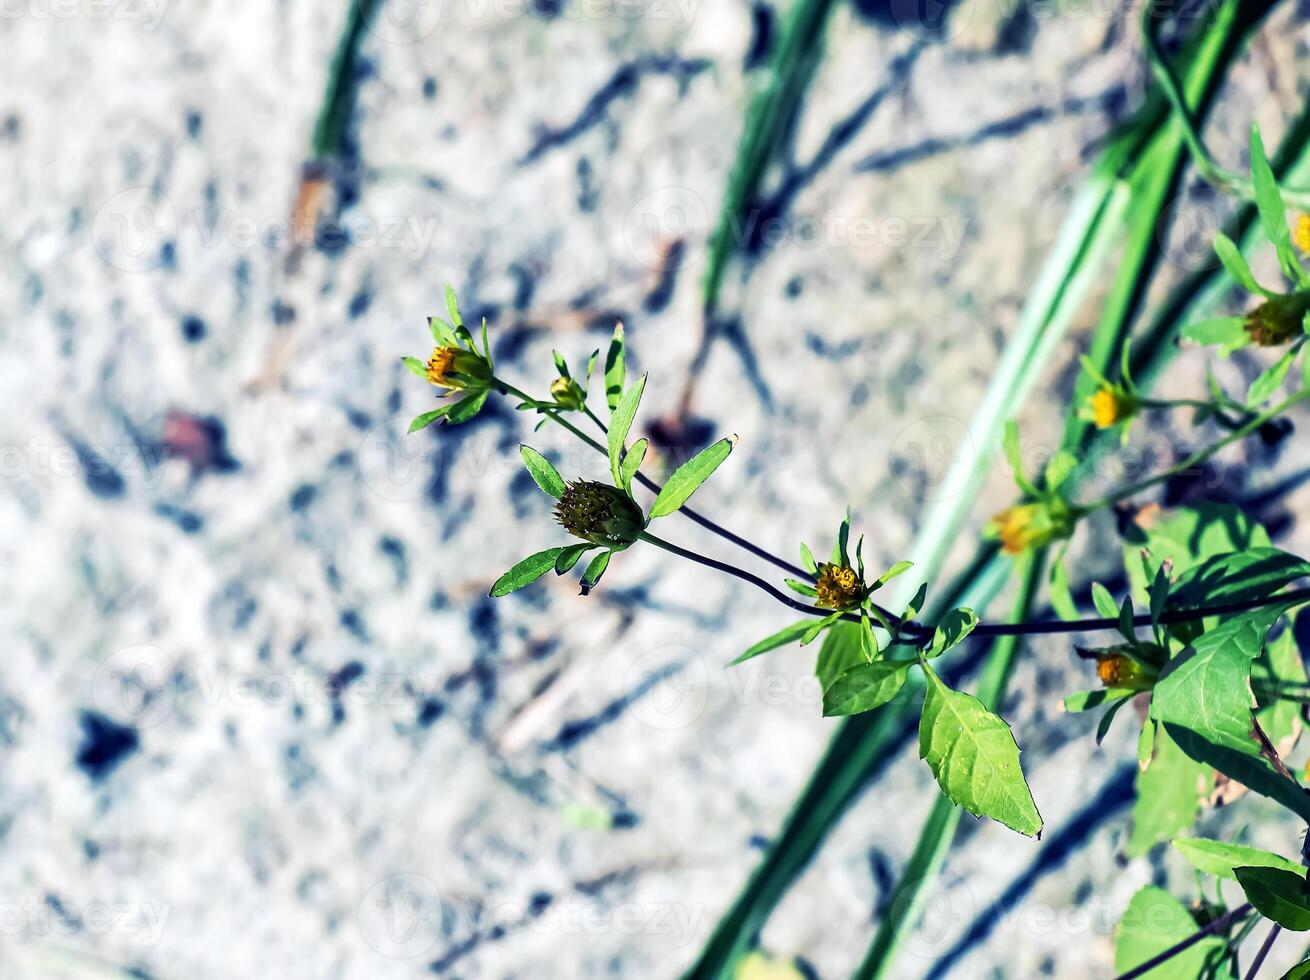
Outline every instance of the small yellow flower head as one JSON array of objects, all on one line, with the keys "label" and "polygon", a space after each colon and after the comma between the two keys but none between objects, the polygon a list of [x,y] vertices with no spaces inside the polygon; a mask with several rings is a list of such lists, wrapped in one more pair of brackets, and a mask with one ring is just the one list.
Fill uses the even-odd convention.
[{"label": "small yellow flower head", "polygon": [[576,481],[568,484],[555,509],[556,520],[572,535],[592,543],[617,549],[626,548],[636,540],[645,528],[644,516],[634,501],[620,489],[598,481]]},{"label": "small yellow flower head", "polygon": [[855,570],[848,566],[828,563],[821,566],[816,586],[819,605],[836,610],[845,610],[857,607],[864,597],[864,586]]},{"label": "small yellow flower head", "polygon": [[1105,429],[1132,418],[1136,413],[1138,406],[1137,400],[1123,390],[1114,385],[1104,385],[1088,398],[1084,416],[1094,423],[1098,429]]},{"label": "small yellow flower head", "polygon": [[426,365],[426,378],[434,385],[452,390],[480,390],[486,387],[491,378],[491,373],[484,359],[475,353],[453,346],[436,347]]},{"label": "small yellow flower head", "polygon": [[1148,690],[1153,687],[1156,681],[1156,675],[1128,656],[1114,651],[1107,651],[1097,658],[1097,675],[1105,687],[1135,690]]},{"label": "small yellow flower head", "polygon": [[987,536],[1000,540],[1003,552],[1010,555],[1018,555],[1028,550],[1068,536],[1071,531],[1068,515],[1062,509],[1057,510],[1044,501],[1012,506],[996,514],[984,530]]},{"label": "small yellow flower head", "polygon": [[1303,319],[1310,301],[1299,293],[1287,296],[1277,296],[1269,298],[1247,314],[1245,327],[1253,342],[1261,346],[1279,346],[1301,335],[1303,331]]},{"label": "small yellow flower head", "polygon": [[1302,254],[1310,256],[1310,214],[1302,213],[1297,218],[1292,230],[1292,241]]},{"label": "small yellow flower head", "polygon": [[579,384],[571,378],[561,376],[556,378],[551,384],[550,389],[551,396],[557,404],[564,408],[572,410],[580,410],[585,402],[585,393]]}]

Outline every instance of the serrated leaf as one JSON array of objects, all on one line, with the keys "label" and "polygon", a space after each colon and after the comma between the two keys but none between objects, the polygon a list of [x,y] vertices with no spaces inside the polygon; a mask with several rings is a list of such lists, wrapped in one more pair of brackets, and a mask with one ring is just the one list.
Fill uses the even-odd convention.
[{"label": "serrated leaf", "polygon": [[1246,406],[1253,409],[1265,403],[1283,384],[1299,350],[1294,349],[1287,352],[1277,361],[1255,378],[1248,389],[1246,400]]},{"label": "serrated leaf", "polygon": [[644,459],[650,442],[644,437],[639,439],[628,449],[620,466],[620,479],[623,489],[630,493],[632,482]]},{"label": "serrated leaf", "polygon": [[1171,843],[1191,864],[1201,872],[1226,878],[1236,881],[1235,869],[1239,867],[1268,867],[1279,868],[1305,876],[1305,869],[1296,862],[1275,853],[1246,845],[1232,844],[1205,838],[1178,838]]},{"label": "serrated leaf", "polygon": [[[1195,934],[1199,928],[1197,922],[1180,902],[1164,890],[1153,886],[1146,886],[1135,894],[1115,930],[1115,949],[1114,970],[1116,974],[1126,973],[1152,960]],[[1207,936],[1143,975],[1143,980],[1195,980],[1202,975],[1220,978],[1231,976],[1225,968],[1214,974],[1207,973],[1211,965],[1217,965],[1228,944],[1221,936]]]},{"label": "serrated leaf", "polygon": [[1039,836],[1043,824],[1021,770],[1019,750],[1007,723],[987,709],[976,697],[950,689],[926,663],[922,664],[927,682],[920,728],[920,752],[947,797],[977,816],[988,816],[1027,836]]},{"label": "serrated leaf", "polygon": [[934,636],[926,656],[935,657],[961,643],[978,624],[978,616],[972,609],[958,608],[946,613],[934,631]]},{"label": "serrated leaf", "polygon": [[1245,328],[1245,319],[1238,316],[1220,316],[1184,326],[1181,334],[1181,338],[1205,346],[1219,345],[1226,346],[1249,340],[1249,335]]},{"label": "serrated leaf", "polygon": [[896,664],[886,661],[876,661],[872,663],[858,664],[841,673],[823,693],[823,713],[825,717],[852,715],[870,711],[888,702],[898,694],[905,682],[909,666],[908,662]]},{"label": "serrated leaf", "polygon": [[455,406],[452,404],[447,404],[435,410],[421,414],[412,421],[408,429],[408,433],[413,433],[422,430],[447,414]]},{"label": "serrated leaf", "polygon": [[1290,871],[1282,868],[1258,866],[1254,867],[1239,867],[1233,870],[1237,880],[1248,900],[1260,914],[1292,931],[1310,931],[1310,886],[1303,871]]},{"label": "serrated leaf", "polygon": [[698,453],[675,471],[664,485],[651,507],[650,515],[652,519],[662,517],[677,511],[730,454],[735,443],[735,437],[720,440]]},{"label": "serrated leaf", "polygon": [[1280,603],[1237,616],[1208,631],[1167,662],[1153,691],[1150,712],[1190,758],[1209,766],[1310,820],[1310,799],[1296,782],[1276,770],[1262,754],[1253,732],[1250,681],[1253,659],[1261,652],[1267,633],[1288,607]]},{"label": "serrated leaf", "polygon": [[615,327],[610,344],[607,350],[604,373],[606,398],[611,414],[616,410],[623,392],[625,381],[625,342],[623,325],[620,321]]},{"label": "serrated leaf", "polygon": [[621,461],[628,434],[635,417],[648,376],[642,375],[635,384],[624,393],[613,413],[608,433],[608,451],[612,475],[617,486],[621,481]]},{"label": "serrated leaf", "polygon": [[755,643],[733,661],[731,665],[737,665],[762,654],[800,641],[813,625],[813,619],[807,619],[789,625],[762,640]]},{"label": "serrated leaf", "polygon": [[526,445],[520,445],[520,452],[525,466],[533,480],[541,490],[557,500],[565,494],[565,482],[553,465],[538,451]]},{"label": "serrated leaf", "polygon": [[529,585],[553,569],[557,558],[565,549],[561,546],[536,553],[520,561],[498,579],[493,585],[489,594],[493,597],[500,597]]}]

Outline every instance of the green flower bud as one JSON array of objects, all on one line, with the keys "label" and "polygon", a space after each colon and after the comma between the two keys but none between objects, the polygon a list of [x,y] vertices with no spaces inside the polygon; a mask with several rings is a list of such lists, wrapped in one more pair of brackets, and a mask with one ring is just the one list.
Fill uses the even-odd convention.
[{"label": "green flower bud", "polygon": [[570,410],[580,410],[585,402],[585,393],[579,384],[571,378],[561,376],[556,378],[551,384],[550,393],[555,402],[563,408]]},{"label": "green flower bud", "polygon": [[589,542],[618,550],[630,546],[645,529],[644,515],[634,501],[622,490],[610,485],[594,481],[576,481],[568,484],[555,509],[555,516],[564,529],[574,536]]}]

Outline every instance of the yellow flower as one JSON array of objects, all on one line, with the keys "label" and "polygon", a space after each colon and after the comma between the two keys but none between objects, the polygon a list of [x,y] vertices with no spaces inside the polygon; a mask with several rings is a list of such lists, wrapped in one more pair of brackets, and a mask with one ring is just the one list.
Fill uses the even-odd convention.
[{"label": "yellow flower", "polygon": [[836,610],[855,608],[864,597],[864,588],[856,571],[848,566],[827,563],[821,566],[816,586],[819,605]]},{"label": "yellow flower", "polygon": [[987,536],[1000,540],[1003,552],[1010,555],[1018,555],[1032,548],[1044,545],[1059,538],[1067,537],[1071,530],[1067,513],[1062,507],[1057,509],[1044,501],[1012,506],[995,515],[985,529]]},{"label": "yellow flower", "polygon": [[1104,687],[1137,690],[1148,690],[1155,685],[1156,675],[1131,658],[1121,653],[1107,651],[1097,659],[1097,674]]},{"label": "yellow flower", "polygon": [[1136,413],[1138,405],[1136,399],[1118,387],[1111,385],[1102,385],[1100,389],[1087,399],[1086,409],[1082,416],[1094,422],[1098,429],[1105,429],[1132,418]]},{"label": "yellow flower", "polygon": [[1300,252],[1304,255],[1310,255],[1310,214],[1302,213],[1297,218],[1292,231],[1292,241]]},{"label": "yellow flower", "polygon": [[479,390],[486,387],[492,376],[485,361],[479,355],[455,346],[436,347],[426,365],[426,378],[434,385],[452,390]]},{"label": "yellow flower", "polygon": [[566,409],[580,410],[585,402],[585,393],[577,382],[571,378],[560,376],[551,383],[550,390],[551,396],[557,404]]}]

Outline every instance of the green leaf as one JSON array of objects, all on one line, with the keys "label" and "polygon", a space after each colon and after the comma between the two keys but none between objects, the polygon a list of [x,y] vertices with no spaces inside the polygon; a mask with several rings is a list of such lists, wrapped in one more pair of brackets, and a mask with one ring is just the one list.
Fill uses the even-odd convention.
[{"label": "green leaf", "polygon": [[871,663],[858,664],[840,674],[823,693],[823,713],[825,717],[860,714],[874,709],[886,703],[898,694],[905,682],[908,672],[909,663],[895,663],[882,660]]},{"label": "green leaf", "polygon": [[876,580],[876,586],[880,587],[888,582],[904,573],[913,567],[913,563],[909,561],[899,561],[894,564]]},{"label": "green leaf", "polygon": [[788,577],[783,580],[788,587],[799,594],[812,598],[817,597],[817,589],[808,583],[793,578]]},{"label": "green leaf", "polygon": [[842,612],[838,611],[831,614],[813,623],[801,638],[801,645],[806,646],[816,638],[826,629],[841,618]]},{"label": "green leaf", "polygon": [[1038,836],[1043,825],[1020,767],[1020,753],[1008,725],[973,696],[950,689],[926,663],[921,664],[928,684],[920,724],[920,756],[927,762],[947,798],[977,816],[988,816],[1027,836]]},{"label": "green leaf", "polygon": [[1310,886],[1303,871],[1290,871],[1282,868],[1258,866],[1234,868],[1234,874],[1248,900],[1260,914],[1292,931],[1310,931]]},{"label": "green leaf", "polygon": [[1168,575],[1162,565],[1157,569],[1151,584],[1148,589],[1149,610],[1153,627],[1158,627],[1160,618],[1168,603],[1171,585]]},{"label": "green leaf", "polygon": [[1136,641],[1134,622],[1135,616],[1131,595],[1126,595],[1119,610],[1118,621],[1119,632],[1132,643]]},{"label": "green leaf", "polygon": [[831,555],[831,561],[842,566],[849,566],[848,547],[850,524],[849,510],[839,527],[838,536]]},{"label": "green leaf", "polygon": [[624,393],[613,413],[608,433],[608,451],[612,475],[617,486],[621,483],[621,462],[628,434],[636,414],[648,376],[642,375],[635,384]]},{"label": "green leaf", "polygon": [[583,554],[597,546],[592,544],[581,543],[563,548],[556,559],[554,569],[557,575],[563,575],[574,567]]},{"label": "green leaf", "polygon": [[1277,361],[1258,376],[1250,385],[1246,398],[1246,406],[1253,409],[1265,403],[1283,384],[1299,350],[1294,349],[1287,352]]},{"label": "green leaf", "polygon": [[1304,689],[1307,684],[1307,674],[1290,624],[1274,640],[1267,642],[1263,654],[1254,664],[1253,677],[1258,680],[1257,693],[1261,705],[1256,714],[1260,724],[1279,754],[1285,757],[1292,751],[1302,731],[1301,707],[1299,702],[1278,698],[1279,689],[1290,686]]},{"label": "green leaf", "polygon": [[1159,721],[1188,756],[1211,767],[1310,820],[1310,798],[1296,782],[1279,772],[1265,759],[1253,734],[1250,683],[1252,661],[1261,651],[1267,633],[1288,607],[1280,603],[1237,616],[1208,631],[1167,662],[1154,689],[1150,709],[1151,717]]},{"label": "green leaf", "polygon": [[1156,722],[1147,717],[1144,722],[1137,743],[1137,758],[1139,770],[1139,775],[1147,769],[1150,763],[1153,752],[1157,726]]},{"label": "green leaf", "polygon": [[553,361],[557,372],[559,376],[567,379],[571,377],[566,361],[562,354],[557,350],[552,350]]},{"label": "green leaf", "polygon": [[1148,553],[1146,563],[1135,561],[1140,545],[1127,545],[1125,551],[1125,566],[1139,595],[1145,596],[1148,583],[1167,560],[1175,577],[1182,577],[1198,564],[1223,554],[1255,548],[1268,548],[1271,542],[1265,529],[1250,518],[1246,512],[1232,505],[1200,502],[1192,506],[1178,509],[1155,519],[1151,527],[1133,529],[1144,534],[1144,543]]},{"label": "green leaf", "polygon": [[1095,581],[1092,585],[1092,596],[1094,604],[1100,616],[1105,619],[1118,620],[1120,611],[1119,604],[1115,602],[1109,590],[1102,584]]},{"label": "green leaf", "polygon": [[534,449],[525,445],[520,445],[520,452],[526,468],[534,481],[542,491],[554,498],[559,499],[565,494],[565,483],[556,469],[544,456]]},{"label": "green leaf", "polygon": [[935,657],[961,643],[978,624],[978,616],[972,609],[958,608],[947,613],[935,629],[933,639],[926,656]]},{"label": "green leaf", "polygon": [[1233,603],[1270,597],[1290,583],[1310,574],[1310,563],[1274,548],[1251,548],[1244,551],[1220,555],[1194,566],[1176,579],[1171,595],[1171,606],[1177,608],[1193,608]]},{"label": "green leaf", "polygon": [[1213,247],[1225,268],[1233,278],[1249,292],[1253,294],[1267,296],[1273,295],[1271,291],[1264,288],[1256,281],[1241,251],[1226,235],[1218,233]]},{"label": "green leaf", "polygon": [[456,293],[452,286],[448,284],[445,288],[445,301],[450,322],[456,329],[465,325],[458,306]]},{"label": "green leaf", "polygon": [[584,383],[584,389],[588,387],[596,365],[599,355],[599,349],[593,351],[586,361]]},{"label": "green leaf", "polygon": [[457,341],[451,325],[439,317],[429,317],[429,326],[432,337],[437,346],[457,346]]},{"label": "green leaf", "polygon": [[800,556],[803,567],[812,575],[817,575],[818,571],[818,565],[808,545],[802,542],[800,546]]},{"label": "green leaf", "polygon": [[903,614],[902,619],[908,621],[914,619],[924,607],[926,600],[927,582],[920,584],[914,596],[906,607]]},{"label": "green leaf", "polygon": [[826,632],[817,657],[815,671],[821,690],[827,690],[837,678],[848,669],[866,661],[861,646],[861,627],[854,623],[838,621]]},{"label": "green leaf", "polygon": [[489,594],[493,597],[501,597],[532,583],[555,567],[556,560],[565,549],[561,546],[536,553],[520,561],[495,582]]},{"label": "green leaf", "polygon": [[[1139,856],[1146,853],[1157,842],[1171,838],[1193,826],[1200,811],[1201,801],[1213,783],[1213,774],[1210,768],[1188,757],[1165,729],[1148,719],[1145,727],[1152,729],[1151,746],[1145,747],[1139,739],[1139,772],[1136,782],[1136,795],[1132,812],[1132,833],[1126,849],[1130,856]],[[1142,753],[1148,753],[1149,765],[1142,767]]]},{"label": "green leaf", "polygon": [[1100,688],[1092,690],[1073,693],[1065,697],[1062,703],[1065,711],[1069,713],[1081,713],[1093,709],[1111,701],[1130,696],[1136,692],[1129,689],[1109,688]]},{"label": "green leaf", "polygon": [[1130,692],[1111,704],[1102,715],[1099,721],[1095,735],[1095,743],[1099,746],[1107,735],[1113,720],[1122,707],[1132,700],[1136,692]]},{"label": "green leaf", "polygon": [[662,517],[677,511],[730,454],[736,441],[735,436],[720,440],[698,453],[675,471],[664,485],[653,503],[650,513],[652,519]]},{"label": "green leaf", "polygon": [[1251,135],[1251,169],[1256,201],[1264,231],[1276,250],[1281,268],[1289,280],[1295,283],[1300,281],[1301,270],[1290,240],[1290,235],[1286,217],[1286,209],[1264,148],[1258,125],[1253,125]]},{"label": "green leaf", "polygon": [[620,322],[616,324],[606,356],[604,376],[607,403],[612,414],[616,410],[623,392],[625,381],[625,341],[623,324]]},{"label": "green leaf", "polygon": [[632,482],[644,459],[650,442],[644,437],[637,440],[627,451],[620,466],[620,480],[623,489],[630,493]]},{"label": "green leaf", "polygon": [[1232,844],[1205,838],[1178,838],[1171,843],[1195,868],[1204,873],[1236,880],[1235,869],[1239,867],[1264,867],[1279,868],[1305,876],[1305,869],[1296,862],[1270,851],[1239,844]]},{"label": "green leaf", "polygon": [[450,424],[458,424],[469,421],[477,415],[485,404],[489,394],[488,390],[484,390],[475,394],[467,396],[452,406],[446,416],[446,421]]},{"label": "green leaf", "polygon": [[813,620],[809,618],[789,625],[753,645],[733,661],[731,665],[737,665],[762,654],[799,641],[809,630],[813,624]]},{"label": "green leaf", "polygon": [[421,414],[412,421],[408,429],[408,433],[413,433],[423,429],[430,425],[447,414],[455,406],[452,404],[446,404],[435,410]]},{"label": "green leaf", "polygon": [[427,373],[425,364],[417,358],[411,356],[407,356],[401,359],[406,367],[413,373],[419,377],[426,379]]},{"label": "green leaf", "polygon": [[1020,437],[1017,422],[1009,421],[1005,423],[1003,438],[1003,452],[1012,471],[1012,478],[1022,492],[1029,495],[1036,495],[1037,491],[1033,484],[1029,481],[1024,473]]},{"label": "green leaf", "polygon": [[1308,980],[1310,977],[1310,959],[1306,959],[1291,968],[1288,972],[1284,974],[1281,980]]},{"label": "green leaf", "polygon": [[1064,621],[1076,621],[1080,615],[1070,589],[1067,571],[1064,562],[1064,549],[1060,553],[1052,563],[1048,581],[1050,602],[1057,615]]},{"label": "green leaf", "polygon": [[1053,491],[1059,488],[1077,468],[1078,460],[1074,453],[1067,450],[1060,450],[1051,457],[1044,470],[1044,476],[1048,489]]},{"label": "green leaf", "polygon": [[872,663],[879,652],[879,648],[868,613],[864,609],[860,609],[860,628],[861,650],[867,662]]},{"label": "green leaf", "polygon": [[607,568],[613,552],[608,550],[602,552],[593,558],[588,565],[581,580],[581,586],[582,594],[586,595],[589,591],[597,585]]},{"label": "green leaf", "polygon": [[[1192,936],[1198,931],[1198,924],[1184,906],[1163,889],[1148,885],[1136,893],[1115,929],[1115,974],[1126,973],[1151,960]],[[1228,946],[1221,936],[1207,936],[1143,975],[1144,980],[1195,980],[1205,974],[1210,964],[1217,964]],[[1215,976],[1222,977],[1229,975],[1224,971]]]},{"label": "green leaf", "polygon": [[1239,316],[1219,316],[1185,326],[1181,333],[1181,338],[1205,346],[1219,345],[1228,346],[1250,339],[1246,330],[1244,318]]}]

